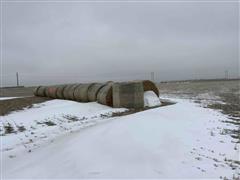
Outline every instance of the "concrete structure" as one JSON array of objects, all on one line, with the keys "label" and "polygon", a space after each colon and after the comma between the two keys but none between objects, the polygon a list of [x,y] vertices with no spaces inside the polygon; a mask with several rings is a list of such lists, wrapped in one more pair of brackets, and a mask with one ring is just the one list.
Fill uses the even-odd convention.
[{"label": "concrete structure", "polygon": [[143,98],[144,92],[143,83],[141,82],[125,82],[121,83],[114,83],[113,86],[113,98],[112,96],[113,102],[113,107],[117,107],[134,108],[138,109],[144,107],[144,96]]}]

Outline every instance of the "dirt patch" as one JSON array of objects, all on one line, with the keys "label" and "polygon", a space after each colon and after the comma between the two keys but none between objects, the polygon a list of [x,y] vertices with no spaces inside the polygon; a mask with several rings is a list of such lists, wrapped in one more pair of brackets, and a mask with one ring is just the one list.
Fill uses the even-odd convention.
[{"label": "dirt patch", "polygon": [[5,134],[8,134],[15,133],[15,131],[13,127],[10,123],[6,123],[8,124],[4,125]]},{"label": "dirt patch", "polygon": [[208,108],[214,109],[221,110],[222,113],[228,115],[230,120],[228,121],[223,121],[226,123],[230,123],[235,125],[236,127],[236,129],[225,129],[226,134],[229,134],[232,138],[237,139],[237,143],[240,143],[240,111],[239,113],[240,107],[240,99],[239,95],[233,92],[234,93],[222,93],[218,94],[221,98],[224,103],[225,104],[217,103],[216,103],[208,105]]},{"label": "dirt patch", "polygon": [[224,103],[224,104],[219,103],[215,103],[208,106],[210,108],[214,109],[218,109],[222,110],[222,113],[226,114],[233,118],[235,118],[240,117],[240,111],[239,113],[240,107],[240,99],[239,95],[233,92],[234,93],[222,93],[218,94],[221,98]]},{"label": "dirt patch", "polygon": [[143,111],[156,108],[166,106],[175,104],[174,102],[166,101],[161,101],[162,105],[161,103],[161,106],[151,107],[147,107],[139,109],[129,109],[128,111],[120,112],[116,112],[112,114],[112,117],[123,116],[127,115],[132,114]]},{"label": "dirt patch", "polygon": [[24,98],[18,98],[5,100],[1,100],[0,103],[0,116],[3,116],[8,114],[13,111],[23,110],[24,108],[28,108],[32,107],[33,104],[36,104],[44,102],[50,100],[49,98],[41,97],[26,97]]},{"label": "dirt patch", "polygon": [[48,121],[41,122],[37,122],[37,124],[44,124],[48,126],[55,126],[57,124],[50,120],[46,120]]}]

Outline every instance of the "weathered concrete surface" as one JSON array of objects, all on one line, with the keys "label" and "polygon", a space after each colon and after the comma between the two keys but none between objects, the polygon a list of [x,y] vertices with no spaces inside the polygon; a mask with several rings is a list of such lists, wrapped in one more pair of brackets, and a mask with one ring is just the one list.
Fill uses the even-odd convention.
[{"label": "weathered concrete surface", "polygon": [[144,107],[144,101],[143,97],[144,93],[143,83],[141,82],[125,82],[121,83],[114,83],[113,86],[113,107],[119,108],[117,107],[134,108],[138,109]]}]

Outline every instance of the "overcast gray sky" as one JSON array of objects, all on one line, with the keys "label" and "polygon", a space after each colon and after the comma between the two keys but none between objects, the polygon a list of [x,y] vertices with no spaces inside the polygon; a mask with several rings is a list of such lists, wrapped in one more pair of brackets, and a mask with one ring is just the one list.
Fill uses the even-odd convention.
[{"label": "overcast gray sky", "polygon": [[15,85],[15,74],[18,70],[20,77],[20,82],[24,85],[51,84],[74,82],[138,79],[150,77],[150,72],[155,72],[156,81],[204,78],[224,78],[224,73],[227,69],[230,77],[239,77],[239,69],[238,42],[239,38],[238,15],[239,11],[237,2],[210,2],[206,3],[188,2],[177,2],[173,3],[159,2],[103,2],[99,3],[59,2],[8,2],[4,1],[2,10],[3,52],[2,70],[3,86]]}]

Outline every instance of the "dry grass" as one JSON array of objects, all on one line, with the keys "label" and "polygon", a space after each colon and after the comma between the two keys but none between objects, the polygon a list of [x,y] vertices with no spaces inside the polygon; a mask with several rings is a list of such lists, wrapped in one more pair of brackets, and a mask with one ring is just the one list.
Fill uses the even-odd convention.
[{"label": "dry grass", "polygon": [[0,103],[0,116],[3,116],[8,114],[13,111],[23,110],[24,108],[28,108],[32,107],[33,104],[41,103],[46,101],[50,100],[49,98],[41,97],[26,97],[24,98],[18,98],[5,100],[1,100]]}]

